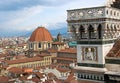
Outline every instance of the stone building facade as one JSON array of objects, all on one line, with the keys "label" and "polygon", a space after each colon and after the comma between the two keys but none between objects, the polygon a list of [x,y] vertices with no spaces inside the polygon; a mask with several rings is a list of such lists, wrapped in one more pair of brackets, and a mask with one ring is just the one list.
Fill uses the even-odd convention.
[{"label": "stone building facade", "polygon": [[[105,66],[105,58],[108,53],[113,46],[116,40],[120,35],[120,11],[119,7],[120,1],[116,0],[114,3],[115,0],[109,0],[109,3],[105,6],[96,7],[86,8],[79,9],[67,10],[67,15],[68,29],[69,35],[70,33],[73,39],[73,40],[77,41],[77,62],[78,66],[76,67],[75,68],[77,76],[80,81],[82,80],[86,80],[89,81],[84,83],[89,83],[91,83],[89,82],[96,83],[104,83],[105,78],[104,75],[107,70]],[[119,6],[115,6],[115,3],[117,2],[117,5]]]}]

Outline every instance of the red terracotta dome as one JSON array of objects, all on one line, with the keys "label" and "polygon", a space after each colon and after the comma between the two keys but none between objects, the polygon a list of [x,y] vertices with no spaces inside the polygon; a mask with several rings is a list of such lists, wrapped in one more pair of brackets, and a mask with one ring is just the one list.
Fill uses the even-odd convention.
[{"label": "red terracotta dome", "polygon": [[29,40],[30,41],[32,42],[37,41],[37,42],[44,41],[52,41],[52,37],[49,31],[44,27],[39,27],[34,31],[33,32]]}]

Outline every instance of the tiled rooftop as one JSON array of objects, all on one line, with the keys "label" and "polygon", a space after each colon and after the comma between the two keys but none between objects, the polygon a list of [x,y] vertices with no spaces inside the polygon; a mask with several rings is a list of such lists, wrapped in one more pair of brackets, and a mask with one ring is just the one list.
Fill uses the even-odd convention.
[{"label": "tiled rooftop", "polygon": [[4,61],[8,64],[15,64],[22,63],[31,62],[43,60],[41,57],[34,57],[32,58],[28,58],[15,60],[10,60]]},{"label": "tiled rooftop", "polygon": [[52,41],[52,37],[49,31],[44,27],[39,27],[34,31],[33,32],[29,40],[31,42],[38,41],[36,42],[45,41]]},{"label": "tiled rooftop", "polygon": [[75,48],[67,48],[59,51],[58,52],[71,53],[77,53],[77,49]]},{"label": "tiled rooftop", "polygon": [[53,42],[52,44],[58,45],[62,45],[66,43],[62,42]]},{"label": "tiled rooftop", "polygon": [[114,44],[112,49],[111,49],[107,55],[107,57],[120,57],[120,39],[116,40],[115,44]]},{"label": "tiled rooftop", "polygon": [[16,74],[22,74],[23,72],[23,70],[21,68],[13,67],[7,70],[10,72]]},{"label": "tiled rooftop", "polygon": [[3,83],[8,83],[9,79],[9,77],[5,76],[0,76],[0,82]]},{"label": "tiled rooftop", "polygon": [[47,51],[51,53],[54,53],[58,51],[54,49],[53,49],[48,49]]}]

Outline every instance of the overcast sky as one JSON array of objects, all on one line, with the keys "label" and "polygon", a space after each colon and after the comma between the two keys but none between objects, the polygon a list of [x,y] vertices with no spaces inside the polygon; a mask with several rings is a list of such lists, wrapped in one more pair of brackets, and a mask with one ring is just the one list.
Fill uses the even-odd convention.
[{"label": "overcast sky", "polygon": [[48,29],[53,29],[53,28],[49,26],[58,26],[55,24],[60,23],[65,23],[66,21],[66,14],[67,14],[66,10],[80,8],[88,7],[101,6],[105,4],[105,0],[0,0],[0,29],[7,30],[13,30],[11,29],[18,30],[31,30],[37,28],[37,26],[47,26]]}]

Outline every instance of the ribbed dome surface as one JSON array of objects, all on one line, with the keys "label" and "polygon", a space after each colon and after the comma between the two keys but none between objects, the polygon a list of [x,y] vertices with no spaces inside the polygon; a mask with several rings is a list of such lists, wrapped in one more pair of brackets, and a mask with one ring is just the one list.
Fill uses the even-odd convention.
[{"label": "ribbed dome surface", "polygon": [[49,31],[44,27],[39,27],[34,31],[33,32],[29,40],[30,41],[32,42],[37,41],[37,42],[44,41],[52,41],[52,37]]}]

